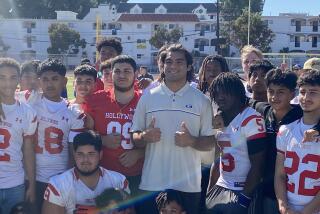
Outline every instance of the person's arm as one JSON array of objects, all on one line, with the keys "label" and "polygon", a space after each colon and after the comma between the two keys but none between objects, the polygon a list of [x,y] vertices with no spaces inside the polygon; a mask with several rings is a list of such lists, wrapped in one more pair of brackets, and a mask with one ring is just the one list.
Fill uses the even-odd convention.
[{"label": "person's arm", "polygon": [[23,149],[23,159],[26,175],[28,179],[29,185],[27,190],[26,191],[26,200],[30,202],[34,202],[35,198],[35,157],[34,138],[30,136],[31,137],[26,137],[24,138]]},{"label": "person's arm", "polygon": [[191,135],[189,130],[184,122],[182,122],[181,127],[181,131],[177,131],[175,135],[175,143],[177,146],[184,147],[191,147],[199,151],[209,151],[212,149],[215,142],[215,140],[214,136],[203,136],[195,137]]},{"label": "person's arm", "polygon": [[251,197],[256,187],[261,181],[262,175],[263,175],[265,158],[265,151],[263,151],[253,154],[249,154],[249,158],[251,165],[251,167],[248,173],[243,192],[246,196]]},{"label": "person's arm", "polygon": [[278,151],[276,159],[275,172],[274,183],[274,187],[277,200],[279,208],[280,213],[283,214],[287,212],[289,210],[288,205],[287,196],[286,179],[286,174],[284,170],[284,166],[285,156],[281,151]]},{"label": "person's arm", "polygon": [[303,210],[302,209],[302,214],[317,213],[319,213],[320,211],[320,190],[315,197],[307,204],[305,206]]},{"label": "person's arm", "polygon": [[152,120],[148,127],[143,131],[136,131],[132,133],[132,141],[136,148],[144,148],[149,143],[154,143],[159,142],[161,137],[161,133],[160,128],[156,128],[155,125],[155,118],[152,118]]},{"label": "person's arm", "polygon": [[140,159],[144,158],[145,153],[145,149],[143,148],[141,149],[136,149],[128,150],[123,153],[119,156],[119,160],[120,162],[123,166],[128,168],[134,166]]},{"label": "person's arm", "polygon": [[58,205],[52,203],[46,200],[44,200],[42,208],[42,214],[63,214],[67,213],[65,212],[65,208]]}]

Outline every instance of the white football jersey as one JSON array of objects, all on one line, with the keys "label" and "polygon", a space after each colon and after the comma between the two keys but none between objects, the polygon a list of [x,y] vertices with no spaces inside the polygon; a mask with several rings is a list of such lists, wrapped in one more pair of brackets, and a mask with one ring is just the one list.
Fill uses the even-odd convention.
[{"label": "white football jersey", "polygon": [[86,186],[79,178],[77,173],[75,169],[73,168],[59,175],[53,176],[50,180],[46,190],[44,194],[44,199],[51,203],[59,206],[64,207],[68,214],[72,214],[76,207],[81,206],[95,206],[95,198],[101,194],[105,189],[111,188],[115,188],[122,189],[130,193],[129,184],[124,175],[114,171],[107,170],[101,167],[100,166],[100,171],[101,175],[97,185],[95,189],[93,190]]},{"label": "white football jersey", "polygon": [[308,204],[320,191],[320,142],[318,138],[316,142],[310,142],[302,143],[304,130],[305,131],[313,127],[313,125],[305,125],[301,119],[287,125],[281,126],[277,137],[277,148],[278,152],[284,154],[285,156],[284,166],[287,177],[287,195],[289,204],[291,204],[294,209],[299,210],[303,209],[304,205]]},{"label": "white football jersey", "polygon": [[43,94],[38,91],[33,91],[35,90],[29,91],[30,90],[27,90],[23,91],[17,91],[15,94],[15,98],[20,101],[20,102],[30,104],[28,105],[33,105],[42,95]]},{"label": "white football jersey", "polygon": [[0,189],[15,187],[24,183],[24,169],[22,161],[23,157],[22,147],[23,145],[23,141],[25,137],[33,137],[37,126],[37,122],[36,113],[28,105],[21,103],[18,101],[13,105],[8,105],[2,104],[2,106],[6,119],[3,119],[0,123]]},{"label": "white football jersey", "polygon": [[73,111],[68,108],[68,104],[66,100],[64,100],[59,103],[53,103],[42,96],[37,99],[32,106],[36,111],[38,120],[36,154],[36,180],[42,182],[48,182],[49,178],[52,176],[67,170],[69,155],[69,148],[68,150],[69,142],[73,142],[73,137],[78,133],[84,131],[84,115],[79,112]]},{"label": "white football jersey", "polygon": [[247,107],[232,120],[229,125],[222,130],[217,132],[217,145],[221,148],[222,152],[220,156],[220,176],[216,184],[225,188],[233,190],[243,190],[244,185],[247,178],[247,175],[251,167],[251,165],[248,152],[247,141],[262,138],[264,138],[266,135],[265,123],[263,118],[260,114],[250,107]]}]

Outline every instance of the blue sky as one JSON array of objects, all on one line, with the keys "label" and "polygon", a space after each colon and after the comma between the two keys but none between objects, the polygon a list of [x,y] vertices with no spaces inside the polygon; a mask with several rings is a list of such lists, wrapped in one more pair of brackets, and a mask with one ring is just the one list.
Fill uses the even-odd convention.
[{"label": "blue sky", "polygon": [[[280,13],[286,13],[290,12],[301,13],[308,13],[311,15],[319,15],[320,13],[320,0],[265,0],[265,4],[264,8],[263,15],[277,15]],[[197,2],[202,3],[211,3],[217,1],[215,0],[129,0],[129,3],[135,2],[140,3],[152,3],[156,2],[171,3],[175,2],[182,3],[193,3]]]}]

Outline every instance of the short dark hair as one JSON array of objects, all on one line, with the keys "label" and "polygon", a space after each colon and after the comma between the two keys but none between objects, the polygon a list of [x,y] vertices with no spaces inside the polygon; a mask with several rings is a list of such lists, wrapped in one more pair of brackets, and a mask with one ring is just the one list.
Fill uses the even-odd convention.
[{"label": "short dark hair", "polygon": [[100,135],[91,130],[90,130],[83,132],[76,135],[73,140],[73,148],[75,152],[78,148],[78,147],[88,145],[94,146],[95,150],[99,152],[102,150],[102,141]]},{"label": "short dark hair", "polygon": [[215,96],[219,92],[223,91],[225,93],[235,97],[239,98],[241,103],[245,104],[247,99],[245,89],[243,84],[238,75],[232,72],[227,72],[219,74],[215,79],[214,79],[210,88],[210,96],[213,100]]},{"label": "short dark hair", "polygon": [[181,210],[185,210],[184,206],[182,205],[184,204],[183,201],[181,194],[178,191],[174,190],[168,190],[164,192],[160,192],[158,196],[156,198],[156,202],[159,213],[160,211],[160,210],[164,208],[165,206],[171,202],[175,202],[183,209]]},{"label": "short dark hair", "polygon": [[282,86],[286,87],[287,88],[292,91],[295,91],[297,84],[297,76],[294,72],[288,71],[282,71],[282,70],[278,68],[276,69],[272,69],[267,73],[265,78],[267,87],[271,84]]},{"label": "short dark hair", "polygon": [[298,80],[298,87],[300,87],[306,85],[316,86],[320,86],[320,71],[318,70],[311,70],[309,71],[303,72],[300,76]]},{"label": "short dark hair", "polygon": [[99,53],[101,51],[102,47],[106,46],[113,47],[116,51],[118,54],[119,56],[122,53],[123,49],[123,48],[120,41],[117,39],[113,37],[105,37],[103,38],[98,42],[96,47]]},{"label": "short dark hair", "polygon": [[99,67],[100,71],[103,71],[105,69],[111,69],[112,59],[107,59],[109,60],[106,60],[102,62],[101,61],[100,68]]},{"label": "short dark hair", "polygon": [[15,59],[11,58],[0,58],[0,68],[6,67],[10,67],[16,69],[17,72],[20,77],[20,66],[19,64]]},{"label": "short dark hair", "polygon": [[[191,66],[191,68],[187,73],[187,81],[190,82],[193,80],[194,80],[194,71],[193,62],[193,58],[190,52],[181,45],[182,44],[177,43],[176,44],[172,44],[167,47],[160,55],[161,59],[161,61],[164,65],[165,61],[165,60],[169,52],[182,52],[184,55],[186,60],[187,66]],[[161,80],[165,79],[165,75],[163,71],[162,71],[160,75]]]},{"label": "short dark hair", "polygon": [[97,72],[95,68],[93,66],[86,64],[82,64],[84,65],[77,66],[74,71],[74,75],[75,77],[79,75],[85,75],[92,76],[96,81],[97,76]]},{"label": "short dark hair", "polygon": [[48,58],[40,64],[38,71],[38,75],[39,77],[44,73],[48,71],[52,71],[57,73],[62,76],[65,76],[66,74],[66,68],[65,66],[60,60],[56,59]]},{"label": "short dark hair", "polygon": [[260,60],[250,65],[249,70],[249,75],[248,73],[249,78],[250,78],[253,72],[259,70],[261,70],[266,73],[270,70],[275,68],[273,64],[270,61],[266,60]]},{"label": "short dark hair", "polygon": [[21,76],[22,76],[26,73],[33,73],[37,74],[38,69],[41,62],[40,60],[32,60],[24,62],[21,66]]},{"label": "short dark hair", "polygon": [[205,69],[206,65],[210,62],[218,62],[220,65],[223,73],[224,72],[229,72],[229,68],[226,59],[220,55],[208,55],[203,61],[201,66],[199,70],[199,79],[198,88],[204,93],[205,93],[209,90],[208,89],[210,86],[205,79]]},{"label": "short dark hair", "polygon": [[86,58],[82,58],[80,62],[80,65],[85,65],[83,64],[91,65],[90,59]]},{"label": "short dark hair", "polygon": [[137,65],[134,59],[131,57],[127,55],[119,55],[112,59],[111,64],[111,68],[113,69],[115,64],[120,63],[127,63],[131,65],[134,70],[135,73],[137,69]]},{"label": "short dark hair", "polygon": [[134,206],[132,205],[134,204],[129,203],[128,198],[129,200],[129,194],[123,190],[122,189],[106,188],[101,194],[95,198],[96,205],[98,208],[102,208],[102,209],[109,206],[111,202],[116,202],[116,206],[121,209],[123,209]]}]

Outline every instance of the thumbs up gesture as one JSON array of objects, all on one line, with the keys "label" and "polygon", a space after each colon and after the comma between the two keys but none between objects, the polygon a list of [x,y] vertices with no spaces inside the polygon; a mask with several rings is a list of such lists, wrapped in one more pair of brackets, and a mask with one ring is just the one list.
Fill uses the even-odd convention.
[{"label": "thumbs up gesture", "polygon": [[156,120],[155,119],[153,116],[152,119],[149,125],[146,130],[142,132],[142,136],[144,141],[148,143],[152,143],[159,142],[161,137],[161,133],[160,128],[156,128],[155,125]]},{"label": "thumbs up gesture", "polygon": [[190,146],[191,147],[193,146],[195,142],[195,138],[191,135],[188,128],[187,127],[185,122],[182,122],[181,125],[180,130],[182,131],[177,131],[175,134],[175,144],[180,147],[186,147]]}]

